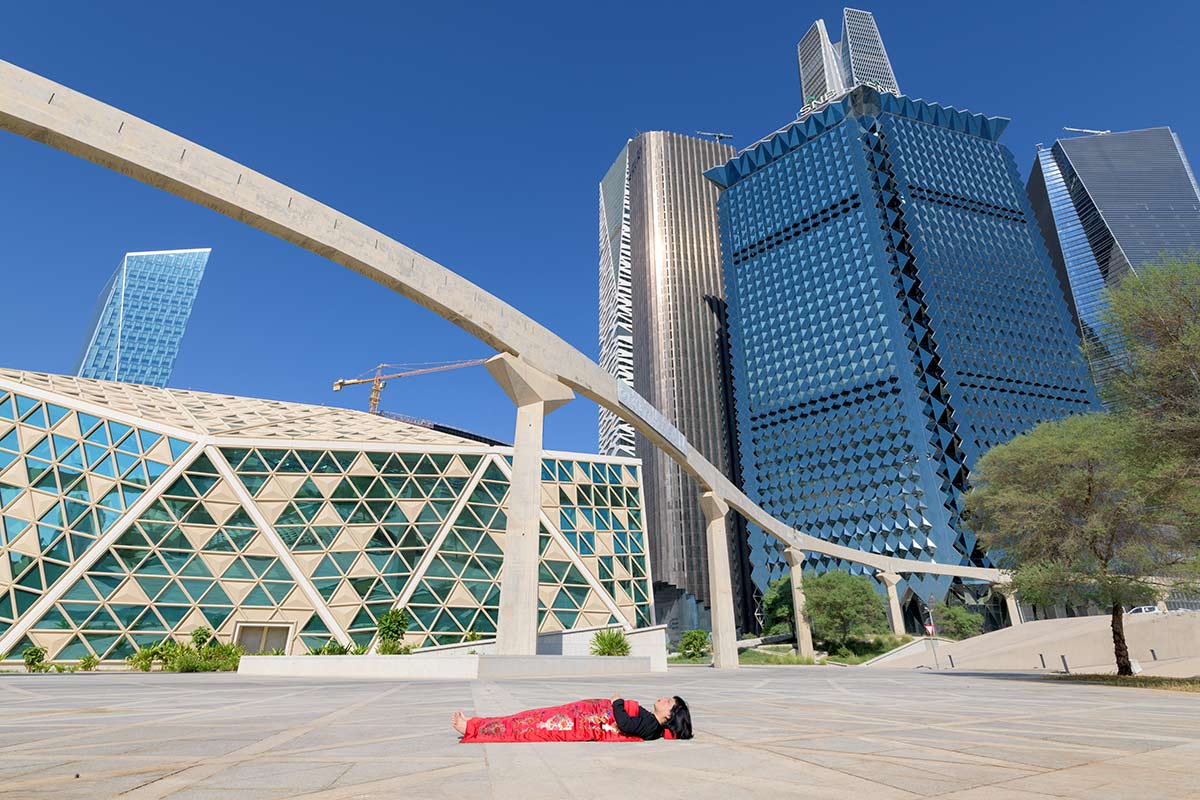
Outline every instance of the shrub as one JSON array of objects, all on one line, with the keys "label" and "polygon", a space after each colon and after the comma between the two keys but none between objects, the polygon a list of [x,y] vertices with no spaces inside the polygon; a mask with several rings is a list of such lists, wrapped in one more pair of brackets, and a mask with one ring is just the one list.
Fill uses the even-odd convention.
[{"label": "shrub", "polygon": [[49,672],[50,666],[45,663],[45,657],[47,653],[46,648],[37,646],[31,646],[26,648],[22,652],[22,657],[27,671],[31,673],[40,673]]},{"label": "shrub", "polygon": [[[408,654],[412,648],[403,644],[403,640],[409,625],[409,619],[404,609],[391,609],[380,616],[377,627],[377,643],[376,652],[382,655]],[[357,653],[357,649],[353,652]]]},{"label": "shrub", "polygon": [[240,659],[245,650],[240,645],[229,643],[221,643],[213,641],[206,646],[202,652],[202,663],[204,668],[198,671],[236,671],[240,663]]},{"label": "shrub", "polygon": [[80,671],[93,671],[100,665],[100,660],[96,655],[89,654],[81,659],[77,667]]},{"label": "shrub", "polygon": [[886,613],[883,599],[875,589],[874,582],[867,577],[834,570],[818,576],[806,575],[803,580],[803,587],[806,597],[806,613],[812,623],[814,636],[836,647],[845,646],[852,637],[884,632],[886,628]]},{"label": "shrub", "polygon": [[198,650],[204,647],[212,641],[214,642],[212,630],[206,626],[199,626],[192,631],[190,636],[193,646]]},{"label": "shrub", "polygon": [[175,652],[173,659],[164,666],[170,671],[184,673],[190,673],[208,671],[203,668],[205,663],[203,658],[194,648],[188,647]]},{"label": "shrub", "polygon": [[165,670],[169,668],[167,664],[175,653],[181,646],[173,640],[167,639],[158,643],[142,648],[126,658],[127,665],[132,669],[143,671],[151,671],[156,661],[162,662]]},{"label": "shrub", "polygon": [[852,636],[845,641],[828,645],[833,659],[840,663],[857,664],[862,663],[890,651],[903,644],[913,641],[912,637],[907,635],[899,636],[888,634],[882,634],[863,637]]},{"label": "shrub", "polygon": [[763,636],[772,636],[789,635],[793,633],[793,623],[781,621],[775,623],[768,628],[764,628]]},{"label": "shrub", "polygon": [[402,641],[409,627],[409,619],[404,609],[392,609],[380,616],[377,628],[378,637],[379,641]]},{"label": "shrub", "polygon": [[591,640],[590,649],[591,654],[595,656],[628,656],[631,651],[631,646],[624,632],[618,627],[596,631]]},{"label": "shrub", "polygon": [[201,648],[181,644],[172,640],[167,640],[139,650],[125,660],[132,669],[143,671],[150,671],[156,661],[161,662],[165,671],[178,672],[197,672],[236,671],[244,650],[240,645],[221,643],[212,638],[211,633],[203,640],[207,643]]},{"label": "shrub", "polygon": [[794,624],[792,587],[790,574],[769,582],[768,587],[762,597],[763,625],[764,635],[775,635],[787,633],[791,633]]},{"label": "shrub", "polygon": [[350,649],[331,638],[323,645],[315,650],[310,651],[310,655],[315,655],[319,656],[326,655],[347,655]]},{"label": "shrub", "polygon": [[789,653],[779,654],[767,652],[757,649],[748,649],[739,653],[739,663],[751,665],[813,665],[817,663],[812,657],[793,655]]},{"label": "shrub", "polygon": [[134,670],[146,672],[151,671],[156,655],[156,650],[157,646],[150,646],[141,648],[126,658],[126,663],[128,667]]},{"label": "shrub", "polygon": [[469,642],[479,641],[482,637],[479,633],[473,630],[469,630],[465,632],[464,641]]},{"label": "shrub", "polygon": [[951,639],[962,639],[977,635],[982,632],[983,618],[981,614],[972,612],[961,606],[952,606],[942,602],[933,605],[932,611],[937,633]]},{"label": "shrub", "polygon": [[683,657],[689,659],[701,659],[709,652],[709,635],[706,631],[697,629],[684,632],[681,638],[679,650]]},{"label": "shrub", "polygon": [[244,650],[240,645],[222,643],[210,640],[204,648],[198,649],[185,645],[170,649],[164,663],[164,667],[167,671],[184,673],[197,672],[236,671]]},{"label": "shrub", "polygon": [[395,655],[410,654],[413,649],[411,645],[406,645],[399,641],[395,640],[381,640],[377,647],[378,654],[385,655]]}]

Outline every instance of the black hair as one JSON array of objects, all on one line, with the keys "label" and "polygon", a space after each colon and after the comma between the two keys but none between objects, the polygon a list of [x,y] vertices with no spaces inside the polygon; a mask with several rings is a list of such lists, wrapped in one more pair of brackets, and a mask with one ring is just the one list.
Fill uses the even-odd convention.
[{"label": "black hair", "polygon": [[684,700],[678,696],[673,697],[675,704],[664,726],[671,732],[676,739],[691,739],[693,735],[692,723],[688,706]]}]

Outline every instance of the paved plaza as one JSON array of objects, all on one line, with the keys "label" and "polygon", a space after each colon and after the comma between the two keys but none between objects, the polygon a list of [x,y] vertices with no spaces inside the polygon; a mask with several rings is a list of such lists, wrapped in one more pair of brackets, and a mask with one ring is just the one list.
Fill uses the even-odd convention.
[{"label": "paved plaza", "polygon": [[[956,674],[821,667],[756,667],[723,674],[701,667],[678,667],[667,674],[607,681],[594,679],[451,682],[352,682],[164,674],[0,675],[0,798],[361,798],[611,798],[630,788],[661,798],[797,797],[874,799],[927,797],[1032,800],[1036,798],[1200,798],[1200,695]],[[685,696],[693,710],[698,736],[689,742],[460,745],[448,724],[451,709],[494,714],[618,692],[648,701],[669,692]]]}]

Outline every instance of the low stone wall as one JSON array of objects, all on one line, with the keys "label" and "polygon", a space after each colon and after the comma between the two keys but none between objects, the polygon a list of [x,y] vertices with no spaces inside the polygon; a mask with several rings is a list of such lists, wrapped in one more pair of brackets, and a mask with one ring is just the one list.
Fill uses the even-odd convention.
[{"label": "low stone wall", "polygon": [[[611,626],[597,627],[539,634],[537,650],[539,656],[581,656],[590,657],[590,644],[595,632]],[[654,626],[625,632],[631,646],[631,656],[649,658],[651,663],[651,671],[664,673],[667,669],[667,626]],[[493,655],[495,650],[495,639],[488,639],[423,649],[418,654],[424,656],[456,656],[464,654]]]},{"label": "low stone wall", "polygon": [[479,675],[479,656],[457,655],[437,659],[415,656],[346,655],[335,656],[243,656],[239,662],[238,675],[373,679],[418,679],[473,680]]},{"label": "low stone wall", "polygon": [[457,680],[620,675],[651,673],[653,663],[649,657],[524,656],[469,655],[446,653],[422,653],[402,656],[360,655],[332,656],[242,656],[237,674],[260,677],[297,677],[408,680]]},{"label": "low stone wall", "polygon": [[540,655],[536,656],[479,656],[478,678],[492,680],[509,678],[626,675],[646,674],[652,671],[651,659],[644,657],[613,657]]}]

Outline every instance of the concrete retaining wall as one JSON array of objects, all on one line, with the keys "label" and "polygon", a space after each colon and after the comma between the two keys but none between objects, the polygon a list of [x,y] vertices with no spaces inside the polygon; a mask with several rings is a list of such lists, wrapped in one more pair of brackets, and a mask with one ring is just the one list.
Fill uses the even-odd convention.
[{"label": "concrete retaining wall", "polygon": [[564,677],[643,674],[651,673],[652,661],[649,657],[537,656],[507,656],[422,653],[404,656],[357,655],[341,656],[242,656],[237,674],[255,676],[411,680],[461,680],[539,677]]},{"label": "concrete retaining wall", "polygon": [[368,655],[306,656],[242,656],[238,670],[238,675],[263,676],[373,679],[417,679],[472,680],[479,674],[479,656],[457,655],[435,659],[419,656],[390,656]]},{"label": "concrete retaining wall", "polygon": [[[612,626],[597,627],[539,634],[537,650],[539,656],[577,656],[590,657],[591,640],[596,631]],[[667,669],[667,629],[665,625],[625,631],[631,646],[631,656],[649,658],[651,663],[651,671],[664,673]],[[495,651],[495,639],[483,640],[423,649],[418,654],[422,656],[456,656],[464,654],[493,655]]]}]

